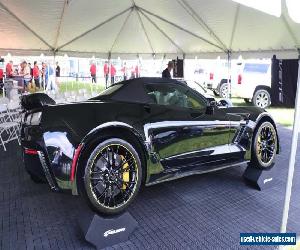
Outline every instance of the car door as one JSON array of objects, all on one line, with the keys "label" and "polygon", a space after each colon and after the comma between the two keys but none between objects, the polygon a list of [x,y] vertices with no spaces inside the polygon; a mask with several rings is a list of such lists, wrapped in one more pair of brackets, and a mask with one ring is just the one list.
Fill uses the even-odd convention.
[{"label": "car door", "polygon": [[150,106],[151,110],[151,118],[145,126],[145,133],[148,141],[159,158],[166,172],[201,170],[212,168],[224,163],[224,155],[230,154],[228,143],[229,143],[230,123],[225,114],[217,108],[213,114],[207,114],[207,102],[205,98],[193,90],[183,84],[169,83],[163,84],[149,84],[145,85],[147,93],[153,101]]}]

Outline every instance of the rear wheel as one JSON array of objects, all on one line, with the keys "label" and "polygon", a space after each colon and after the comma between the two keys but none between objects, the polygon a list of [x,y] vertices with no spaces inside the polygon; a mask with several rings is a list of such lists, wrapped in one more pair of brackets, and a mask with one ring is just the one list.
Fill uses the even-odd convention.
[{"label": "rear wheel", "polygon": [[229,86],[227,82],[223,82],[220,86],[220,96],[223,98],[227,98],[229,90]]},{"label": "rear wheel", "polygon": [[277,134],[275,129],[272,123],[268,122],[262,122],[256,130],[254,137],[254,140],[252,146],[252,154],[251,165],[261,169],[268,169],[272,167],[273,167],[277,150]]},{"label": "rear wheel", "polygon": [[255,93],[253,97],[253,102],[255,106],[262,108],[266,108],[271,105],[271,97],[268,91],[264,89],[258,89]]},{"label": "rear wheel", "polygon": [[126,209],[134,199],[140,189],[142,178],[142,172],[141,161],[139,155],[133,146],[126,141],[119,138],[112,138],[101,142],[93,151],[87,162],[84,174],[84,191],[93,209],[102,214],[114,214],[119,213]]}]

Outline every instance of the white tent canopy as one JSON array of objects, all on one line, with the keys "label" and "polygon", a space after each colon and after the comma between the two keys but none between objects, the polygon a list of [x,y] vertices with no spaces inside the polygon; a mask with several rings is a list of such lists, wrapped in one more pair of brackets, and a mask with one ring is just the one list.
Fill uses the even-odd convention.
[{"label": "white tent canopy", "polygon": [[88,0],[0,0],[0,54],[8,53],[17,54],[38,54],[42,53],[51,54],[61,54],[104,57],[134,57],[138,55],[169,54],[188,57],[214,58],[226,55],[226,51],[232,51],[233,55],[239,55],[256,57],[278,55],[282,58],[297,58],[297,47],[300,47],[300,24],[296,24],[290,19],[285,6],[283,6],[282,16],[278,18],[228,0]]}]

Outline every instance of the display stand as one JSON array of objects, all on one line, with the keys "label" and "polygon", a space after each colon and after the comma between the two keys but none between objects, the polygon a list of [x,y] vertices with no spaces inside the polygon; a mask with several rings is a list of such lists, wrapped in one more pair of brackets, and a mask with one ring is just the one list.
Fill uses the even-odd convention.
[{"label": "display stand", "polygon": [[112,246],[119,243],[127,241],[129,237],[138,225],[137,221],[133,218],[129,212],[124,213],[116,216],[103,217],[94,213],[87,207],[83,208],[85,209],[81,209],[78,219],[79,224],[84,236],[85,240],[93,245],[98,249],[101,249],[107,247]]},{"label": "display stand", "polygon": [[245,171],[243,175],[244,179],[245,179],[246,183],[256,188],[261,191],[268,188],[272,187],[276,182],[276,175],[272,169],[266,170],[261,170],[257,168],[250,166],[248,166]]}]

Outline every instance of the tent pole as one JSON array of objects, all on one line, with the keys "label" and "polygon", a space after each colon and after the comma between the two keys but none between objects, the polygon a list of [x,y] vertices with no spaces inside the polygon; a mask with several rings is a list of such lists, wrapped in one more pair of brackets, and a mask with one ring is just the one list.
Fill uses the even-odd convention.
[{"label": "tent pole", "polygon": [[154,27],[169,40],[181,53],[185,53],[181,47],[172,39],[168,36],[166,32],[161,29],[154,21],[143,12],[141,10],[140,12]]},{"label": "tent pole", "polygon": [[54,48],[44,39],[39,35],[31,28],[29,27],[31,26],[26,23],[13,12],[9,9],[0,1],[0,7],[10,14],[12,16],[22,25],[28,30],[38,39],[46,45],[49,49],[53,50]]},{"label": "tent pole", "polygon": [[228,71],[228,78],[227,76],[228,90],[229,90],[227,94],[227,99],[228,97],[231,101],[231,89],[232,91],[231,86],[231,51],[229,50],[227,51],[227,55]]},{"label": "tent pole", "polygon": [[147,39],[147,40],[152,52],[153,55],[155,52],[152,45],[151,41],[145,27],[140,14],[139,9],[136,8],[136,12],[138,16],[140,24],[141,24],[142,28]]},{"label": "tent pole", "polygon": [[207,24],[200,16],[191,6],[186,0],[177,0],[177,1],[186,12],[202,27],[217,43],[225,50],[227,50],[227,48],[226,46],[217,35],[213,31]]},{"label": "tent pole", "polygon": [[93,31],[110,22],[111,21],[124,14],[128,11],[133,9],[133,7],[130,7],[126,9],[107,19],[101,23],[92,28],[85,32],[75,37],[69,41],[65,43],[57,48],[55,49],[58,50],[58,51],[77,40],[83,37]]},{"label": "tent pole", "polygon": [[217,48],[224,52],[226,52],[226,50],[220,46],[192,32],[170,21],[158,15],[143,8],[138,6],[135,7],[138,8],[145,17],[149,20],[147,16],[144,14],[146,13],[161,20],[162,21],[171,25],[184,32],[190,34],[190,35],[195,37],[207,43],[208,44]]},{"label": "tent pole", "polygon": [[77,82],[77,92],[79,89],[79,74],[80,68],[79,61],[79,57],[77,60],[77,80],[76,78]]},{"label": "tent pole", "polygon": [[113,49],[120,36],[126,25],[130,17],[133,12],[133,8],[131,8],[127,16],[126,17],[126,18],[121,27],[116,37],[115,36],[115,40],[113,42],[109,52],[112,52]]},{"label": "tent pole", "polygon": [[286,29],[290,35],[290,36],[292,39],[295,45],[296,48],[298,44],[300,44],[295,34],[290,25],[286,19],[287,18],[283,15],[285,14],[282,14],[280,20],[281,18],[281,20],[285,26],[286,28]]},{"label": "tent pole", "polygon": [[[288,217],[289,211],[292,186],[294,172],[295,164],[297,149],[298,137],[300,129],[300,49],[298,49],[299,56],[298,67],[297,93],[296,94],[295,109],[294,120],[293,129],[292,142],[289,163],[288,175],[287,180],[286,189],[284,205],[282,220],[281,228],[280,232],[285,234],[287,227]],[[280,249],[284,249],[282,246]]]},{"label": "tent pole", "polygon": [[186,56],[184,52],[183,57],[183,80],[185,76],[185,60]]},{"label": "tent pole", "polygon": [[235,35],[237,24],[238,19],[240,10],[240,4],[237,4],[236,12],[235,13],[233,26],[232,30],[231,35],[229,46],[230,49],[232,49],[232,46]]},{"label": "tent pole", "polygon": [[54,87],[56,91],[57,90],[59,89],[57,88],[56,90],[56,87],[59,87],[57,86],[56,81],[57,83],[56,70],[56,52],[57,51],[53,50],[53,66],[54,64],[53,69],[54,73],[55,71],[54,76],[54,81],[53,86],[56,86]]}]

